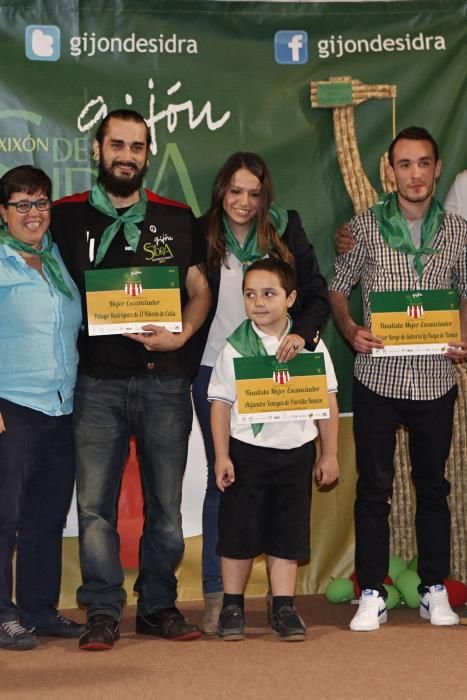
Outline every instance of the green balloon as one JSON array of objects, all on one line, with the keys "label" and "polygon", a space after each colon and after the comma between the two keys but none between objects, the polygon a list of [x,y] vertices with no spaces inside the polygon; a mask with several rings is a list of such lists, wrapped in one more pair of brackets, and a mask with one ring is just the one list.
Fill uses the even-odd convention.
[{"label": "green balloon", "polygon": [[387,597],[386,603],[388,610],[390,610],[400,605],[401,601],[400,593],[394,585],[383,584],[388,594],[388,599]]},{"label": "green balloon", "polygon": [[402,571],[406,570],[407,566],[406,562],[402,558],[398,556],[391,556],[389,562],[389,569],[388,574],[391,578],[394,584]]},{"label": "green balloon", "polygon": [[401,573],[400,573],[396,581],[396,586],[406,604],[411,608],[418,608],[420,604],[420,595],[418,591],[418,587],[421,583],[421,579],[416,572],[408,569],[407,569]]},{"label": "green balloon", "polygon": [[418,554],[415,554],[410,561],[407,567],[410,570],[414,571],[418,571]]},{"label": "green balloon", "polygon": [[327,600],[333,603],[346,602],[352,600],[354,596],[354,585],[352,580],[348,579],[334,579],[329,582],[326,588],[325,593]]}]

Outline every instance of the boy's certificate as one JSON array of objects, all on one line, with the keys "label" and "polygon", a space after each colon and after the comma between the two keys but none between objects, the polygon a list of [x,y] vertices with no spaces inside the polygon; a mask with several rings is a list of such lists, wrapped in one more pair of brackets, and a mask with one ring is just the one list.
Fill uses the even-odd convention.
[{"label": "boy's certificate", "polygon": [[329,418],[329,409],[328,392],[323,353],[303,353],[285,364],[278,362],[274,356],[246,357],[234,358],[234,368],[236,380],[239,417],[241,423],[260,423],[280,421],[301,420],[308,418]]},{"label": "boy's certificate", "polygon": [[125,268],[85,271],[85,280],[88,326],[90,336],[119,334],[127,332],[141,332],[144,325],[151,324],[163,326],[173,332],[180,332],[182,328],[181,306],[178,267],[161,266],[157,268]]},{"label": "boy's certificate", "polygon": [[449,288],[449,290],[430,290],[390,292],[370,292],[372,334],[380,338],[385,344],[384,349],[372,349],[373,356],[403,356],[437,354],[446,352],[448,344],[461,341],[459,305],[457,291]]}]

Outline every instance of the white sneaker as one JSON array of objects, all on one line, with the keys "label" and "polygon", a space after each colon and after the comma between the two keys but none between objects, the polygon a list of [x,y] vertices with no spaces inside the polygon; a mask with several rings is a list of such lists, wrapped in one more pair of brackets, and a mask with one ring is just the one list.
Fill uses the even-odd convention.
[{"label": "white sneaker", "polygon": [[459,624],[459,617],[452,609],[449,602],[446,587],[440,583],[429,587],[428,591],[420,597],[420,616],[424,619],[429,620],[433,625],[444,626],[455,625]]},{"label": "white sneaker", "polygon": [[385,600],[380,596],[378,591],[371,589],[364,589],[361,593],[358,610],[350,623],[350,629],[354,631],[370,631],[379,629],[380,624],[387,623],[387,608]]}]

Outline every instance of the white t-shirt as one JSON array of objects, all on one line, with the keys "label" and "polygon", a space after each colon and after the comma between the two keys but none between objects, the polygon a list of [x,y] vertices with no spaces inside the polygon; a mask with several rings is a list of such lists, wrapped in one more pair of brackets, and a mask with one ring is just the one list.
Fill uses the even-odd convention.
[{"label": "white t-shirt", "polygon": [[[279,449],[289,449],[298,447],[316,438],[318,431],[315,421],[310,418],[294,421],[285,421],[270,423],[264,423],[261,432],[255,437],[250,424],[241,424],[239,420],[236,385],[233,359],[242,356],[227,342],[218,357],[212,374],[208,390],[208,401],[221,400],[231,405],[231,413],[230,432],[231,436],[245,443]],[[324,342],[320,340],[315,350],[324,354],[328,391],[333,393],[337,391],[337,381],[331,358]],[[262,333],[253,322],[253,328],[261,339],[268,355],[275,355],[282,339]]]},{"label": "white t-shirt", "polygon": [[464,170],[457,175],[446,197],[444,204],[445,209],[453,213],[461,215],[463,218],[467,219],[467,170]]},{"label": "white t-shirt", "polygon": [[210,327],[206,345],[200,365],[214,366],[219,353],[228,338],[232,333],[246,318],[242,290],[243,272],[242,265],[232,253],[227,253],[227,266],[222,264],[217,308],[215,316]]}]

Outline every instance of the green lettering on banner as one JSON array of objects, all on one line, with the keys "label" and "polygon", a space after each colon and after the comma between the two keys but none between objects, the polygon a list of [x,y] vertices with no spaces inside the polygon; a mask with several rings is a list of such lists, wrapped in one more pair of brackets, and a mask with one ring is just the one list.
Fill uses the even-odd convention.
[{"label": "green lettering on banner", "polygon": [[200,216],[201,212],[189,173],[178,146],[174,143],[168,143],[154,183],[153,190],[157,192],[160,184],[166,174],[170,161],[172,164],[178,177],[187,203],[191,208],[195,216]]},{"label": "green lettering on banner", "polygon": [[26,110],[0,110],[0,120],[7,119],[22,119],[33,123],[39,125],[42,120],[42,116],[36,113]]}]

